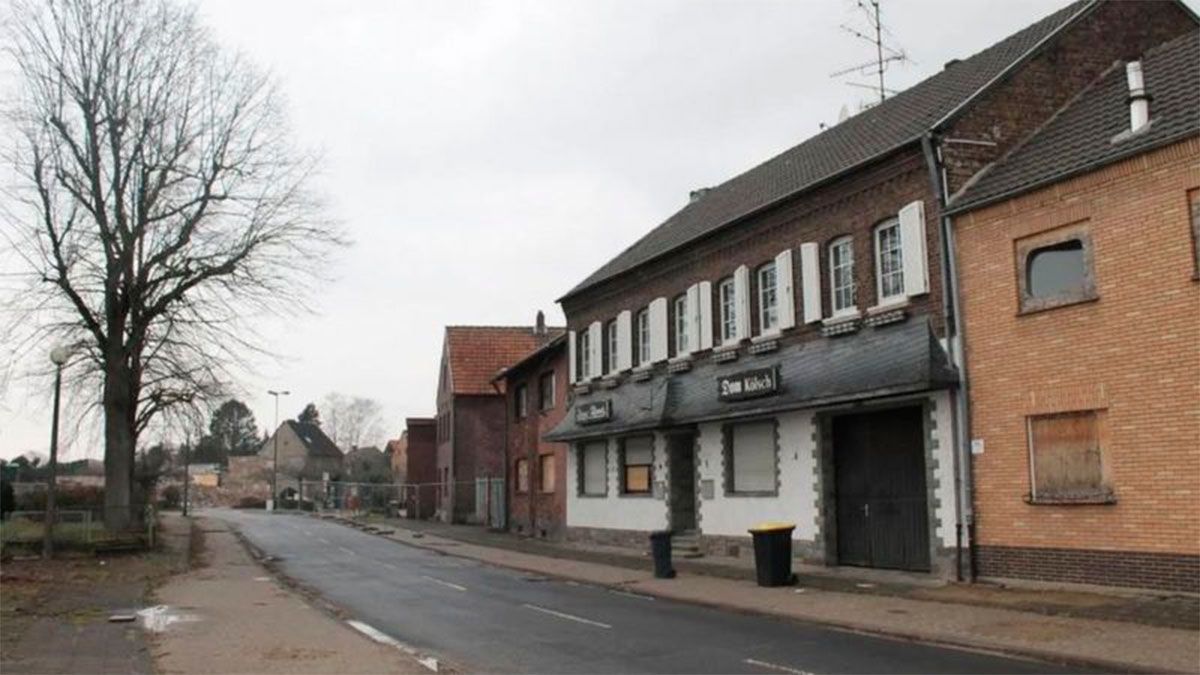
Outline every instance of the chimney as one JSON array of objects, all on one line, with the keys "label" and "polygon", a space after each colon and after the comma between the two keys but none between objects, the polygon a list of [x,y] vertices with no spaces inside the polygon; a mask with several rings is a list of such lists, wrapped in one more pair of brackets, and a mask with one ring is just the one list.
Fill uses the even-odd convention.
[{"label": "chimney", "polygon": [[701,199],[713,189],[709,187],[701,188],[691,191],[689,195],[689,203],[695,203]]},{"label": "chimney", "polygon": [[540,336],[546,334],[546,329],[544,313],[543,311],[539,310],[536,315],[534,334]]},{"label": "chimney", "polygon": [[1136,133],[1149,124],[1149,103],[1150,97],[1146,94],[1141,61],[1130,61],[1126,66],[1129,94],[1130,116],[1130,133]]}]

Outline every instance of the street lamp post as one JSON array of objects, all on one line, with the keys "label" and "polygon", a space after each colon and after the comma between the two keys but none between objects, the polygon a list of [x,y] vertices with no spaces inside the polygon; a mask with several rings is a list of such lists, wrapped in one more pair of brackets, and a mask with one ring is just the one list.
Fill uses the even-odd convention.
[{"label": "street lamp post", "polygon": [[56,498],[57,461],[61,381],[62,369],[69,359],[71,354],[71,349],[66,346],[57,346],[50,352],[50,360],[55,366],[55,377],[51,435],[47,489],[46,507],[44,517],[44,534],[42,552],[44,559],[49,559],[52,555],[52,541],[54,522],[56,518]]},{"label": "street lamp post", "polygon": [[189,514],[189,506],[188,502],[189,498],[190,470],[190,431],[185,436],[185,443],[183,449],[184,472],[183,491],[182,514],[186,518]]},{"label": "street lamp post", "polygon": [[267,393],[275,398],[275,430],[273,433],[273,461],[272,465],[271,498],[271,512],[276,510],[278,495],[277,483],[278,471],[278,462],[279,400],[281,396],[286,396],[291,393],[285,390],[281,391],[269,390]]}]

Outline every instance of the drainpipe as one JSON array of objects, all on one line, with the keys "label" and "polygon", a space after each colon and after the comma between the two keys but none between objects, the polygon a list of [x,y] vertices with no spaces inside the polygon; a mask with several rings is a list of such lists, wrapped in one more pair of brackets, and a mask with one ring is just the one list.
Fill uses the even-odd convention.
[{"label": "drainpipe", "polygon": [[961,319],[957,269],[954,253],[954,237],[951,218],[945,214],[948,198],[946,181],[933,134],[929,132],[922,137],[922,146],[928,169],[932,189],[938,200],[942,246],[940,260],[943,288],[943,311],[947,321],[947,345],[953,362],[958,368],[960,381],[954,392],[954,429],[956,438],[954,460],[956,496],[959,502],[956,521],[956,579],[963,581],[963,567],[962,562],[964,535],[966,540],[970,579],[973,583],[977,577],[976,543],[974,513],[972,458],[970,452],[970,408],[968,371],[963,349],[964,339]]}]

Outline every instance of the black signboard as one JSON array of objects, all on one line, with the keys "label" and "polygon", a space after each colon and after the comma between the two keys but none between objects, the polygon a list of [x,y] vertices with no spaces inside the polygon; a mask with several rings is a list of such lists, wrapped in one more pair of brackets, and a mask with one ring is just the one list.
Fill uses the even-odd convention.
[{"label": "black signboard", "polygon": [[762,368],[724,376],[718,378],[718,398],[722,401],[735,401],[776,394],[779,390],[779,377],[777,368]]},{"label": "black signboard", "polygon": [[575,419],[578,424],[583,425],[609,421],[611,418],[611,401],[608,400],[578,403],[575,408]]}]

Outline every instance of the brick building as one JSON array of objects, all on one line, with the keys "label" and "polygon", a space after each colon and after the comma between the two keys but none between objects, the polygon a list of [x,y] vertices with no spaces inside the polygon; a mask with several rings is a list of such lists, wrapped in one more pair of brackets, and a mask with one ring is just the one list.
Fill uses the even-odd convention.
[{"label": "brick building", "polygon": [[504,367],[517,361],[552,337],[552,332],[543,325],[533,326],[450,326],[446,327],[437,396],[437,478],[442,486],[438,496],[438,517],[447,522],[483,522],[483,510],[477,510],[477,491],[481,502],[502,505],[503,489],[493,496],[483,481],[492,480],[502,489],[505,473],[505,437],[506,419],[503,383],[493,382],[495,375]]},{"label": "brick building", "polygon": [[542,436],[556,426],[564,417],[568,375],[566,335],[559,331],[558,336],[503,370],[495,380],[504,382],[509,418],[507,436],[508,480],[508,528],[514,532],[537,537],[559,539],[565,527],[566,444],[544,441]]},{"label": "brick building", "polygon": [[433,517],[437,506],[439,493],[437,458],[438,447],[437,432],[437,420],[433,418],[413,418],[406,418],[406,428],[404,432],[406,463],[404,471],[408,486],[404,493],[408,515],[413,518],[424,519]]},{"label": "brick building", "polygon": [[791,520],[796,555],[815,562],[918,570],[948,575],[963,571],[971,520],[969,456],[963,449],[962,396],[951,280],[944,277],[943,204],[979,172],[1027,138],[1116,60],[1172,38],[1195,26],[1193,15],[1177,2],[1120,3],[1089,0],[1072,4],[975,55],[949,64],[932,77],[714,188],[694,191],[687,205],[559,299],[567,316],[572,408],[547,439],[571,442],[567,465],[568,537],[644,546],[646,531],[671,528],[681,545],[697,551],[747,552],[747,528],[763,520]]},{"label": "brick building", "polygon": [[991,168],[951,204],[970,387],[970,416],[978,529],[978,568],[986,576],[1108,584],[1200,593],[1200,293],[1197,240],[1200,223],[1200,34],[1194,32],[1152,49],[1132,63],[1116,62],[1024,145]]}]

